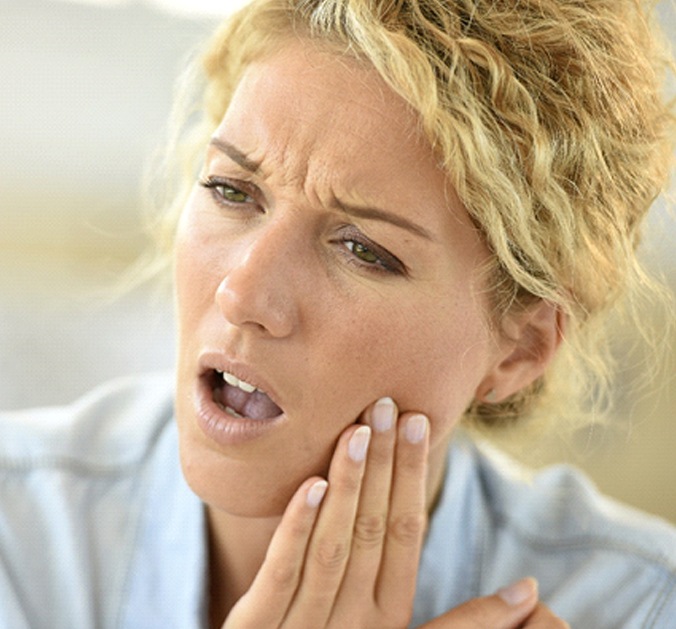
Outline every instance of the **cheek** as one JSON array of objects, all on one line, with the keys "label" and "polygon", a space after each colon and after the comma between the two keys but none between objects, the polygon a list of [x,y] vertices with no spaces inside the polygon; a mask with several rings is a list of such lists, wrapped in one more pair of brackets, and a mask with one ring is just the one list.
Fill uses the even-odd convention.
[{"label": "cheek", "polygon": [[333,336],[332,347],[326,349],[325,354],[338,357],[342,364],[341,389],[345,399],[354,399],[365,406],[379,397],[387,395],[393,397],[401,410],[419,411],[429,415],[432,426],[432,440],[439,440],[445,438],[471,402],[477,387],[485,375],[489,361],[490,337],[478,310],[472,306],[473,302],[469,297],[461,303],[457,299],[450,308],[440,313],[438,300],[412,305],[400,302],[385,309],[380,316],[363,316],[346,319]]},{"label": "cheek", "polygon": [[450,430],[455,426],[474,397],[477,388],[485,374],[485,344],[482,331],[462,326],[451,330],[440,327],[431,328],[430,333],[409,348],[409,359],[405,369],[396,370],[403,379],[398,383],[402,391],[401,396],[404,407],[423,412],[430,418],[432,442],[445,438]]}]

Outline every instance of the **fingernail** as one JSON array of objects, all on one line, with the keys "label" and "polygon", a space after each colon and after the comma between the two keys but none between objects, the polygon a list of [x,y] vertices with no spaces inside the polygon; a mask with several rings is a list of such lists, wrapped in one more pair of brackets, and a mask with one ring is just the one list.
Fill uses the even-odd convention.
[{"label": "fingernail", "polygon": [[423,440],[426,434],[427,428],[427,418],[423,415],[414,415],[408,419],[405,428],[405,436],[408,441],[413,444],[416,444]]},{"label": "fingernail", "polygon": [[370,427],[366,426],[360,426],[353,434],[350,439],[348,445],[348,454],[353,461],[360,462],[364,460],[367,451],[371,433]]},{"label": "fingernail", "polygon": [[315,508],[320,504],[326,492],[329,483],[325,480],[319,480],[312,485],[308,491],[306,497],[306,502],[310,507]]},{"label": "fingernail", "polygon": [[376,402],[372,412],[373,427],[376,432],[385,432],[391,429],[394,423],[395,407],[393,400],[389,397],[385,397],[380,399]]},{"label": "fingernail", "polygon": [[520,580],[506,587],[499,589],[496,593],[504,602],[513,607],[518,606],[535,596],[537,596],[538,584],[535,579],[529,577]]}]

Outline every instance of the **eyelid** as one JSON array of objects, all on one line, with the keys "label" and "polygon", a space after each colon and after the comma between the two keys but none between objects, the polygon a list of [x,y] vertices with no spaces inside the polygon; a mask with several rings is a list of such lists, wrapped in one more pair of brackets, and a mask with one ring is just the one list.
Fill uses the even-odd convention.
[{"label": "eyelid", "polygon": [[[371,250],[380,260],[382,264],[369,264],[360,260],[360,265],[378,272],[389,273],[395,275],[408,275],[408,269],[404,263],[393,254],[367,237],[358,229],[352,225],[346,225],[341,234],[341,241],[344,243],[350,241],[357,243]],[[358,260],[358,257],[350,251],[348,254]]]},{"label": "eyelid", "polygon": [[200,177],[198,182],[201,186],[210,190],[214,195],[218,197],[217,201],[230,206],[235,205],[245,205],[247,201],[239,202],[229,201],[217,192],[215,188],[222,187],[228,188],[243,193],[251,199],[251,202],[257,203],[260,192],[257,187],[245,181],[211,175]]}]

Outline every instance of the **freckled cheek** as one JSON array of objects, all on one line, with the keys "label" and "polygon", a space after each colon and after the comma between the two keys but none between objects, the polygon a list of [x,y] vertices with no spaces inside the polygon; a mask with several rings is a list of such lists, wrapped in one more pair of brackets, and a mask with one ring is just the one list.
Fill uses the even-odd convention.
[{"label": "freckled cheek", "polygon": [[433,440],[444,436],[459,419],[473,397],[474,393],[484,374],[485,336],[483,329],[465,318],[462,313],[456,313],[453,319],[455,325],[449,325],[448,319],[441,320],[433,317],[407,316],[405,310],[400,309],[400,316],[391,316],[373,325],[353,326],[349,336],[343,336],[342,342],[334,344],[337,355],[343,357],[344,387],[355,392],[362,392],[367,404],[384,394],[392,396],[401,409],[424,412],[431,418]]}]

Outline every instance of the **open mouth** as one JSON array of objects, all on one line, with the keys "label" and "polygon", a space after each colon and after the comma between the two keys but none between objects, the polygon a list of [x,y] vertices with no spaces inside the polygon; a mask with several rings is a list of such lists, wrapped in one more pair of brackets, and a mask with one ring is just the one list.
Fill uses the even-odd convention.
[{"label": "open mouth", "polygon": [[223,411],[234,417],[256,420],[265,420],[275,418],[282,414],[282,409],[273,402],[265,392],[227,372],[222,372],[214,369],[207,373],[207,377],[212,393],[214,403]]}]

